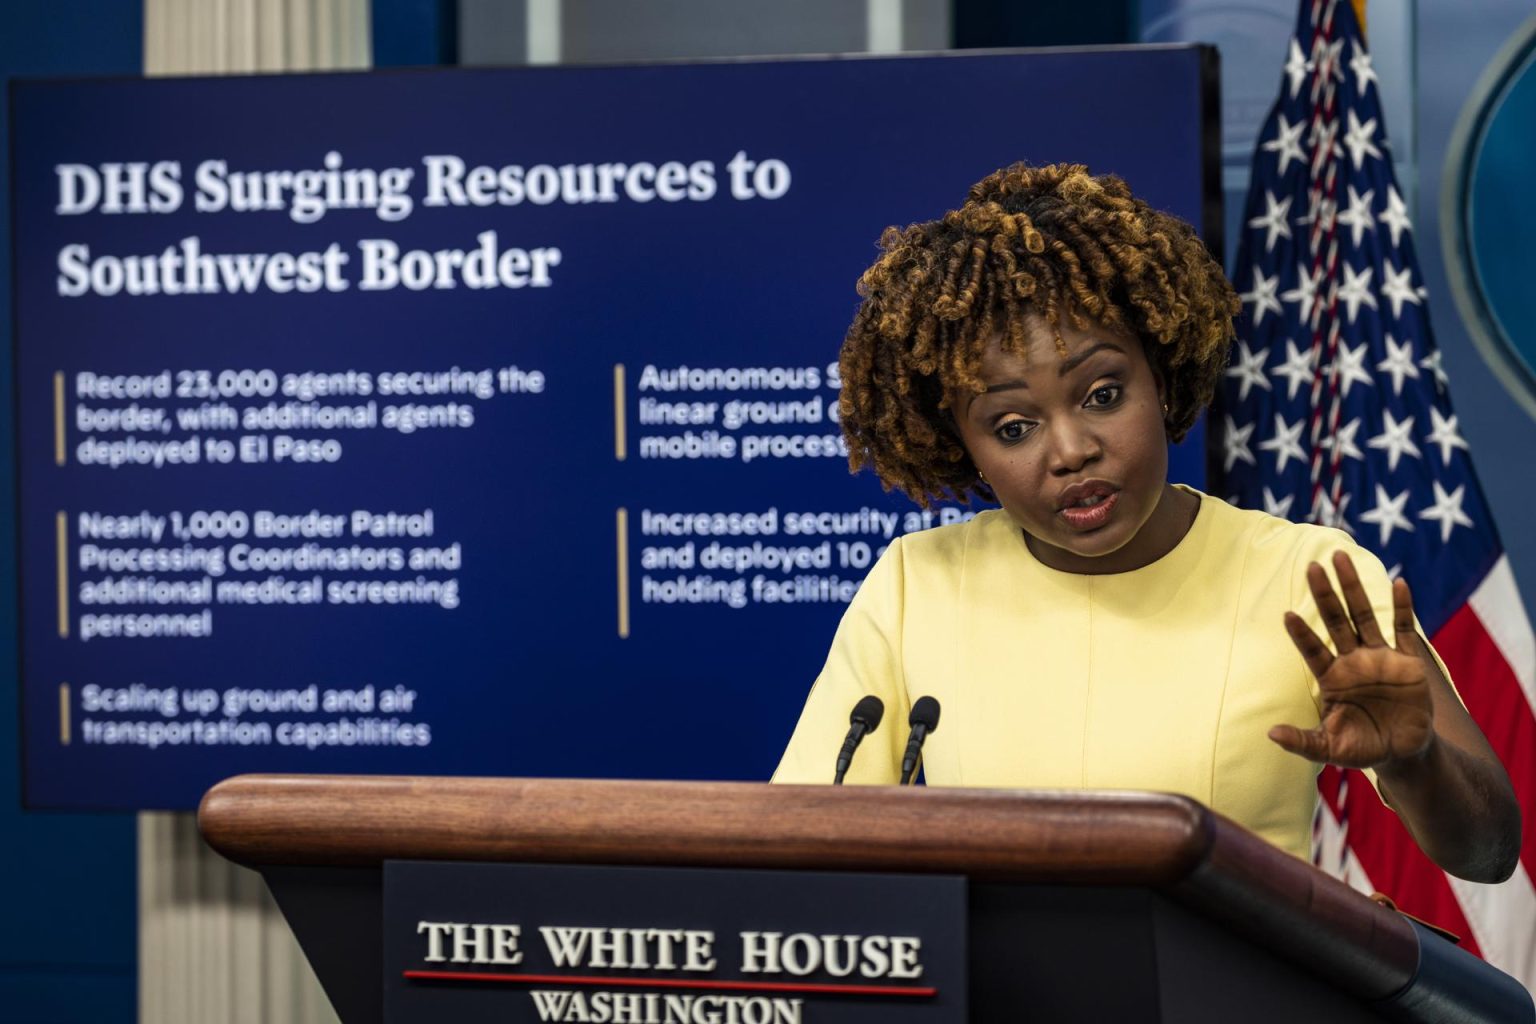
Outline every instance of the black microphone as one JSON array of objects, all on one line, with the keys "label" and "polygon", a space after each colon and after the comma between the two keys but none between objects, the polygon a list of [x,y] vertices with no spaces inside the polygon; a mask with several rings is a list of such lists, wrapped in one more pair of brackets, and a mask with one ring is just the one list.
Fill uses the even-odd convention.
[{"label": "black microphone", "polygon": [[855,751],[866,734],[874,732],[883,717],[883,703],[877,696],[867,695],[857,702],[850,715],[850,728],[846,736],[836,762],[834,785],[842,784],[846,773],[850,766]]},{"label": "black microphone", "polygon": [[930,696],[923,696],[914,703],[909,718],[911,730],[903,758],[900,785],[906,785],[910,781],[916,769],[922,747],[926,737],[936,729],[940,714],[940,707],[937,701]]}]

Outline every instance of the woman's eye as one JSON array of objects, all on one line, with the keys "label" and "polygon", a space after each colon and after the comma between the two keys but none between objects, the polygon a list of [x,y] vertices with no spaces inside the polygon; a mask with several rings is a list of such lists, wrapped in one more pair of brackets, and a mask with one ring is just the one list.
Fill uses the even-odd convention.
[{"label": "woman's eye", "polygon": [[1093,390],[1088,397],[1088,406],[1107,407],[1113,405],[1119,398],[1123,388],[1119,385],[1104,385]]},{"label": "woman's eye", "polygon": [[999,426],[995,432],[1000,439],[1006,442],[1012,442],[1021,440],[1029,433],[1030,422],[1025,420],[1011,420]]}]

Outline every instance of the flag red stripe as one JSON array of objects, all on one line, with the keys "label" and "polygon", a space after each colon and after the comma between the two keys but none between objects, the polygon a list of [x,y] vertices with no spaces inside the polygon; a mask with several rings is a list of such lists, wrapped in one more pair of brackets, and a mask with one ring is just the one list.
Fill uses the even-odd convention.
[{"label": "flag red stripe", "polygon": [[1325,796],[1338,814],[1348,818],[1347,841],[1373,886],[1390,897],[1405,912],[1460,936],[1462,948],[1476,955],[1482,955],[1466,917],[1444,872],[1422,853],[1394,812],[1383,804],[1368,780],[1358,772],[1351,772],[1345,806],[1340,809],[1325,788]]},{"label": "flag red stripe", "polygon": [[[1434,647],[1446,664],[1457,689],[1472,716],[1479,725],[1508,772],[1526,821],[1531,821],[1536,805],[1536,719],[1514,672],[1470,605],[1463,605],[1433,637]],[[1521,858],[1529,874],[1536,878],[1536,829],[1525,828]]]}]

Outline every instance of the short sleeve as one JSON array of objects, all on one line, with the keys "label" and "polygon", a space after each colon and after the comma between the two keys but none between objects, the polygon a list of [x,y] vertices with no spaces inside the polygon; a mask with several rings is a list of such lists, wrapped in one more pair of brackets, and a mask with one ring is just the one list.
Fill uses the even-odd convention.
[{"label": "short sleeve", "polygon": [[904,609],[903,552],[900,538],[896,539],[875,563],[842,618],[823,667],[808,696],[798,722],[772,781],[778,783],[832,783],[839,749],[848,730],[850,711],[864,695],[878,696],[885,707],[881,723],[860,745],[845,780],[849,783],[894,784],[899,780],[901,729],[909,714],[902,664],[902,638]]}]

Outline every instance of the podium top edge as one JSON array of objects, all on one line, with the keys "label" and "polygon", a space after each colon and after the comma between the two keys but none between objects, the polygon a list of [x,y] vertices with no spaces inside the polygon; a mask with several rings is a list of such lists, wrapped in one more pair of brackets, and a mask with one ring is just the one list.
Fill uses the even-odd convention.
[{"label": "podium top edge", "polygon": [[204,795],[198,824],[209,845],[231,860],[252,866],[279,864],[375,865],[387,859],[509,860],[951,872],[996,879],[1052,876],[1064,880],[1168,884],[1186,876],[1207,858],[1218,829],[1237,827],[1189,798],[1160,793],[865,786],[841,787],[737,783],[406,776],[246,775],[224,780]]}]

